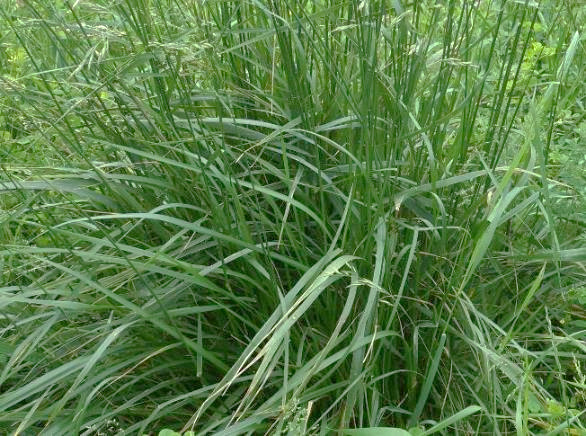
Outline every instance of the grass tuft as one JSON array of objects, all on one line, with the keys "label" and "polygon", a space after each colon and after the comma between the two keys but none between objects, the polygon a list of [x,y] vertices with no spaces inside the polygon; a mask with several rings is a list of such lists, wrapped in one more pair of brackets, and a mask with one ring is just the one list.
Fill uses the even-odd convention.
[{"label": "grass tuft", "polygon": [[586,311],[586,199],[584,165],[584,7],[574,1],[310,1],[60,0],[7,1],[0,14],[0,429],[7,434],[96,435],[153,434],[165,428],[204,434],[405,434],[581,434],[586,431]]}]

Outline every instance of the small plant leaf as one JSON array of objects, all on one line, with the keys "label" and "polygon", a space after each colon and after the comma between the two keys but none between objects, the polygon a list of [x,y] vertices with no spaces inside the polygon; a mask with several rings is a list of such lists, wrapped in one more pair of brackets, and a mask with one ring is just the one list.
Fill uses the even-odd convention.
[{"label": "small plant leaf", "polygon": [[181,434],[172,430],[168,429],[164,429],[159,432],[158,436],[181,436]]},{"label": "small plant leaf", "polygon": [[349,436],[413,436],[409,432],[403,429],[387,427],[371,427],[369,428],[365,428],[344,430],[344,435]]},{"label": "small plant leaf", "polygon": [[450,417],[440,422],[422,433],[422,435],[430,435],[442,430],[447,427],[465,418],[482,410],[481,406],[473,405],[475,406],[470,406],[462,410]]}]

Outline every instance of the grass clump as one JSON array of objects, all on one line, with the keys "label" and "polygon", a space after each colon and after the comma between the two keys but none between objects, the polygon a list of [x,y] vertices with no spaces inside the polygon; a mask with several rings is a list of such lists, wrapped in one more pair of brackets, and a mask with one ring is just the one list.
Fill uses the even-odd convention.
[{"label": "grass clump", "polygon": [[584,49],[579,23],[586,11],[572,2],[286,1],[28,1],[11,4],[0,13],[2,89],[0,93],[2,281],[0,292],[0,427],[12,434],[142,434],[168,428],[204,434],[321,434],[368,427],[398,427],[416,434],[580,434],[585,431],[585,230],[583,174],[578,161],[566,174],[559,166],[582,152]]}]

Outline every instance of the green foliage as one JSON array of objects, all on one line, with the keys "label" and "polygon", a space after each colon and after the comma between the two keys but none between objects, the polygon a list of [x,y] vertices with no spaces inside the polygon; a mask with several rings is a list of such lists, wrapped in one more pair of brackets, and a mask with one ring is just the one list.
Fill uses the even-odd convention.
[{"label": "green foliage", "polygon": [[195,432],[190,431],[183,433],[179,433],[169,429],[162,429],[158,434],[158,436],[195,436]]},{"label": "green foliage", "polygon": [[0,429],[8,434],[144,434],[161,429],[160,434],[387,434],[579,434],[585,430],[585,379],[586,193],[584,181],[584,50],[581,29],[586,13],[578,2],[486,1],[241,1],[127,0],[69,1],[29,0],[8,3],[0,12]]},{"label": "green foliage", "polygon": [[373,428],[366,428],[351,430],[345,430],[344,434],[348,436],[412,436],[411,433],[401,429],[393,428],[371,427]]}]

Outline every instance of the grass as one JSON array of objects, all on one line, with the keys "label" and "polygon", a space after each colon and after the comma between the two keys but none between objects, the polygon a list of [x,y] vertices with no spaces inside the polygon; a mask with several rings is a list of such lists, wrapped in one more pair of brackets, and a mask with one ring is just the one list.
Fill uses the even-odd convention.
[{"label": "grass", "polygon": [[572,1],[291,1],[100,0],[92,1],[11,1],[0,13],[0,126],[1,150],[0,429],[7,434],[88,435],[153,434],[165,428],[205,434],[382,434],[381,427],[409,430],[410,434],[580,435],[586,431],[586,299],[586,192],[584,188],[584,78],[583,4]]}]

